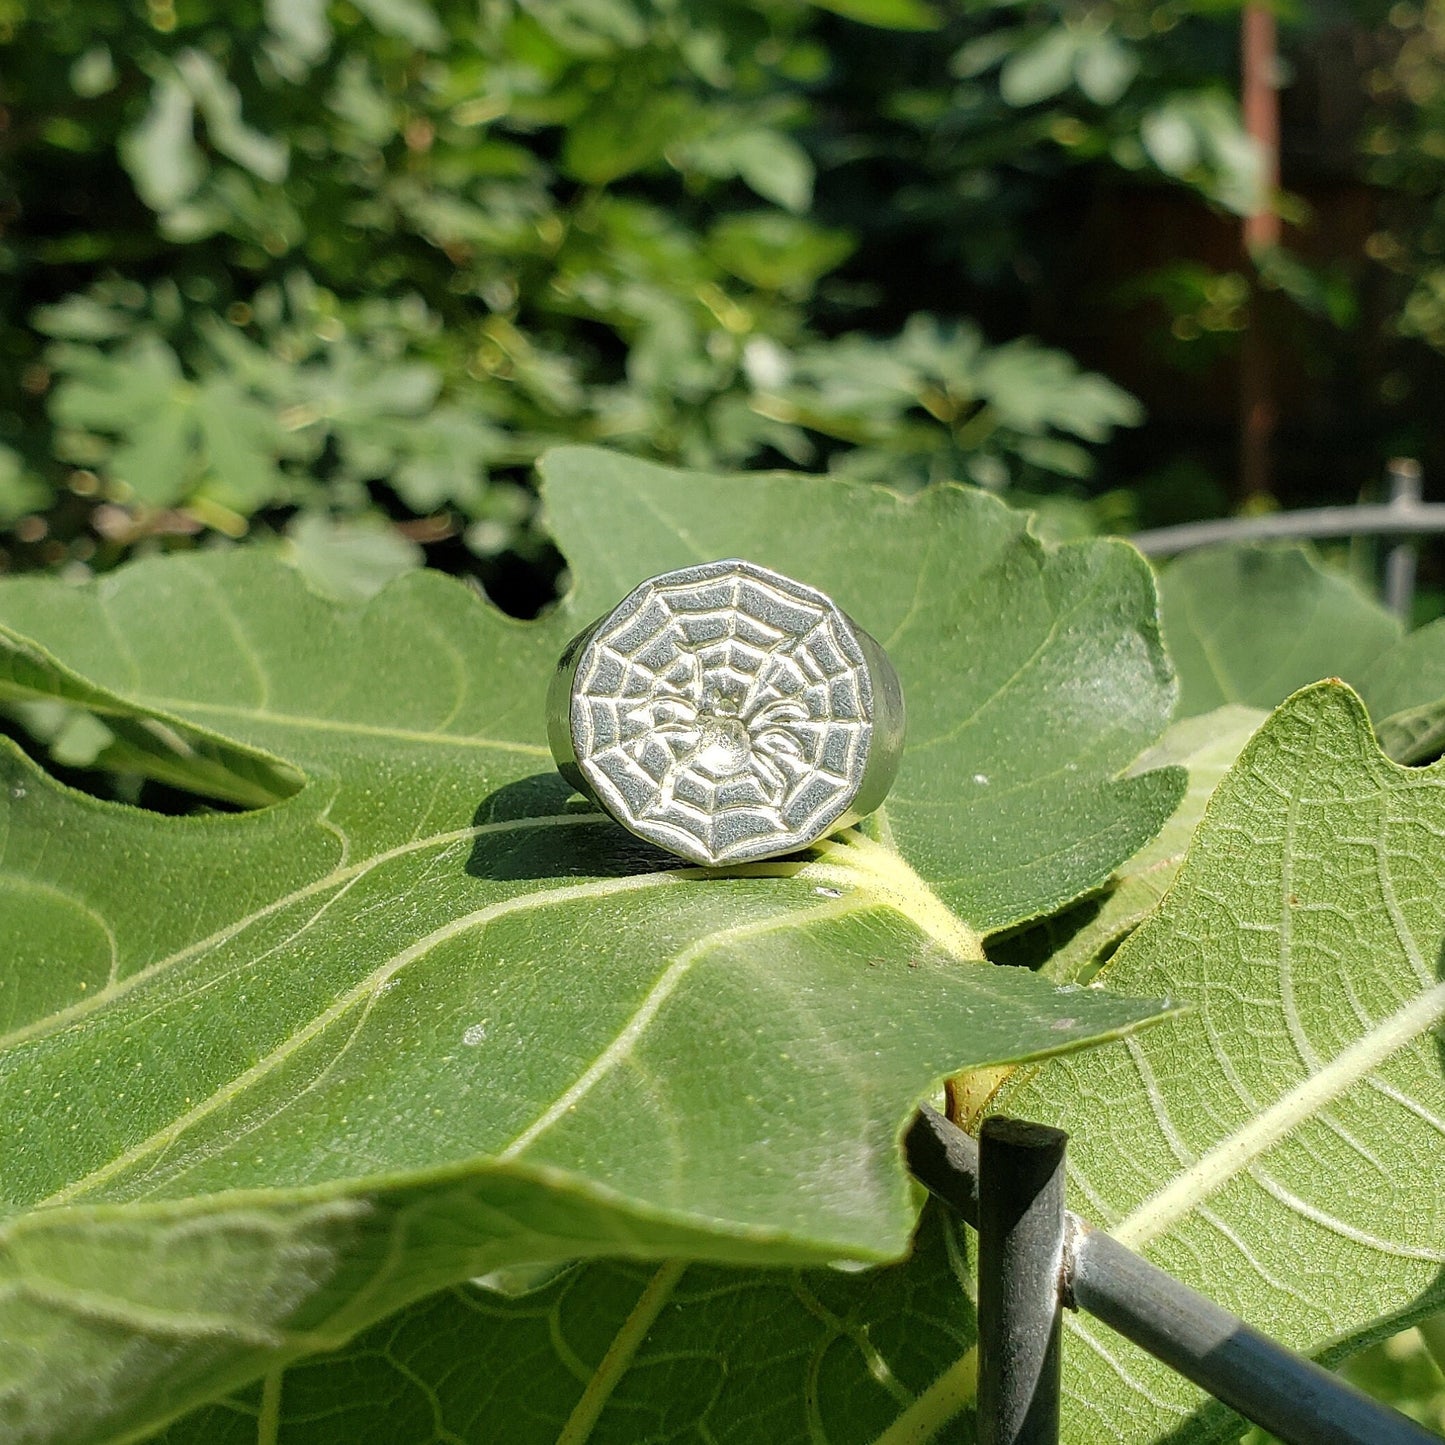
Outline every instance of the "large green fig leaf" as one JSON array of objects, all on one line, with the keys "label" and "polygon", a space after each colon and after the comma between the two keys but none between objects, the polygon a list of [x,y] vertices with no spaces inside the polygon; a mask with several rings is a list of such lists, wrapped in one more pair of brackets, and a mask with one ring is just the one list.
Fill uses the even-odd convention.
[{"label": "large green fig leaf", "polygon": [[[948,487],[906,501],[883,491],[769,477],[707,480],[591,452],[568,452],[550,466],[547,505],[576,580],[571,599],[540,624],[510,622],[450,579],[411,572],[363,607],[323,599],[279,561],[245,552],[144,562],[82,588],[35,578],[0,584],[0,691],[12,701],[57,700],[105,718],[132,764],[211,793],[278,800],[251,813],[168,819],[68,791],[10,747],[0,754],[0,920],[8,947],[0,992],[0,1108],[8,1126],[0,1192],[0,1335],[26,1343],[0,1355],[0,1418],[15,1441],[133,1439],[174,1413],[292,1357],[329,1347],[423,1292],[516,1263],[604,1253],[762,1263],[897,1256],[916,1210],[896,1140],[915,1101],[952,1071],[1050,1054],[1125,1032],[1161,1009],[1094,990],[1061,995],[1027,972],[983,966],[979,937],[1092,889],[1159,827],[1179,797],[1177,774],[1114,777],[1160,727],[1172,700],[1145,564],[1119,543],[1044,549],[992,499]],[[876,825],[792,859],[725,872],[679,868],[568,798],[543,745],[542,694],[565,638],[646,574],[703,555],[750,555],[827,589],[894,650],[914,728],[895,801]]]},{"label": "large green fig leaf", "polygon": [[[1168,989],[1193,1002],[1193,1010],[1136,1040],[1014,1076],[995,1107],[1068,1129],[1072,1207],[1173,1274],[1292,1347],[1332,1360],[1445,1304],[1445,1077],[1440,1026],[1445,1016],[1445,765],[1404,769],[1380,755],[1358,697],[1338,684],[1321,684],[1295,695],[1256,735],[1212,798],[1180,875],[1158,911],[1122,946],[1102,975],[1117,989]],[[1088,1317],[1072,1316],[1066,1336],[1066,1439],[1187,1442],[1230,1438],[1238,1423],[1185,1382]]]},{"label": "large green fig leaf", "polygon": [[[1440,1027],[1445,1017],[1445,763],[1412,772],[1381,757],[1358,699],[1337,684],[1303,691],[1268,721],[1215,792],[1171,893],[1105,969],[1121,987],[1178,991],[1195,1009],[1125,1041],[1021,1070],[995,1107],[1068,1128],[1072,1207],[1253,1324],[1328,1362],[1437,1310],[1445,1300],[1445,1084]],[[662,1437],[915,1445],[973,1440],[976,1361],[967,1240],[926,1216],[909,1263],[856,1276],[589,1264],[537,1294],[509,1301],[463,1291],[431,1300],[388,1327],[175,1427],[164,1445],[249,1441],[269,1398],[277,1445],[329,1445],[369,1410],[391,1409],[412,1442],[501,1438],[575,1445]],[[1240,1420],[1095,1320],[1066,1315],[1064,1439],[1086,1445],[1195,1445],[1238,1438]],[[509,1374],[537,1381],[538,1410],[512,1424]],[[1160,746],[1190,756],[1186,732]]]},{"label": "large green fig leaf", "polygon": [[919,1402],[955,1360],[954,1377],[966,1385],[973,1363],[974,1312],[958,1285],[969,1269],[965,1229],[940,1208],[925,1210],[912,1259],[854,1275],[826,1269],[745,1271],[698,1264],[603,1261],[576,1266],[525,1297],[508,1299],[473,1284],[433,1295],[363,1334],[337,1353],[319,1356],[177,1421],[154,1445],[254,1445],[264,1417],[275,1445],[349,1445],[373,1437],[410,1445],[494,1441],[514,1445],[634,1445],[642,1439],[704,1440],[723,1445],[869,1445]]},{"label": "large green fig leaf", "polygon": [[1231,545],[1203,549],[1170,563],[1161,574],[1162,611],[1171,653],[1181,676],[1180,716],[1187,718],[1228,703],[1270,708],[1301,686],[1333,675],[1353,685],[1366,702],[1385,753],[1399,763],[1430,761],[1445,749],[1445,619],[1402,637],[1400,622],[1349,579],[1322,567],[1300,546]]},{"label": "large green fig leaf", "polygon": [[[1445,1017],[1445,765],[1411,772],[1379,754],[1358,699],[1337,684],[1303,691],[1264,725],[1216,791],[1166,901],[1118,952],[1106,973],[1132,990],[1171,988],[1194,1001],[1193,1011],[1119,1043],[1019,1071],[994,1106],[1069,1129],[1072,1206],[1254,1325],[1329,1362],[1445,1304],[1445,1083],[1440,1026]],[[915,1445],[972,1440],[976,1374],[967,1242],[927,1218],[909,1263],[856,1276],[589,1264],[537,1294],[509,1301],[463,1291],[436,1298],[342,1352],[276,1378],[268,1386],[278,1445],[339,1442],[357,1414],[388,1407],[416,1442],[494,1437],[516,1399],[495,1382],[509,1370],[540,1382],[541,1409],[506,1435],[518,1442],[627,1442],[664,1419],[675,1438]],[[1064,1439],[1086,1445],[1198,1445],[1237,1438],[1239,1419],[1087,1315],[1066,1315]],[[187,1419],[165,1437],[165,1445],[248,1440],[269,1395],[255,1391]],[[1185,733],[1160,745],[1188,756]]]}]

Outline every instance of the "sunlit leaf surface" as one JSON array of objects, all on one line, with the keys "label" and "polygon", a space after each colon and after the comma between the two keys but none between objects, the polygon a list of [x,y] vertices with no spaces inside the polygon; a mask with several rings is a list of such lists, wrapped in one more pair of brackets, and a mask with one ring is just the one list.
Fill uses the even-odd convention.
[{"label": "sunlit leaf surface", "polygon": [[[1173,699],[1146,566],[1127,546],[1098,542],[1047,552],[994,500],[949,487],[908,499],[825,480],[696,478],[593,452],[561,452],[549,468],[547,506],[576,583],[568,603],[538,625],[509,621],[452,580],[413,571],[362,606],[322,598],[285,564],[250,552],[145,562],[85,588],[31,579],[0,584],[0,686],[10,700],[61,699],[104,718],[136,766],[202,793],[265,805],[244,813],[167,818],[66,791],[10,747],[4,767],[0,1101],[7,1124],[0,1231],[0,1334],[26,1344],[0,1356],[0,1418],[15,1441],[121,1439],[289,1358],[327,1348],[426,1291],[514,1264],[605,1254],[781,1264],[890,1258],[904,1249],[916,1209],[895,1141],[914,1103],[951,1071],[1068,1050],[1157,1017],[1161,1006],[1096,991],[1058,995],[1043,978],[983,963],[980,935],[1048,910],[1098,885],[1160,826],[1180,796],[1177,772],[1115,777],[1158,732]],[[909,696],[912,741],[893,800],[871,828],[798,858],[722,874],[681,868],[569,799],[543,744],[542,694],[562,641],[646,575],[689,560],[745,554],[826,589],[890,646]]]}]

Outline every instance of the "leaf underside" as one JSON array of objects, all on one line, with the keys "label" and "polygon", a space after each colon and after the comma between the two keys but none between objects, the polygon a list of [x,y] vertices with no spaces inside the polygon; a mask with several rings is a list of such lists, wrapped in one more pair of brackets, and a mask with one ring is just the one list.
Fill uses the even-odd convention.
[{"label": "leaf underside", "polygon": [[[1445,1299],[1445,1041],[1445,766],[1403,769],[1379,754],[1359,698],[1339,684],[1321,684],[1295,695],[1254,738],[1211,800],[1183,870],[1161,907],[1119,950],[1102,975],[1113,988],[1146,991],[1166,980],[1194,1007],[1150,1033],[1015,1077],[995,1107],[1068,1129],[1072,1206],[1182,1280],[1291,1347],[1334,1360],[1439,1308]],[[1195,1441],[1233,1438],[1239,1422],[1183,1380],[1086,1316],[1070,1315],[1066,1335],[1066,1438]]]},{"label": "leaf underside", "polygon": [[1181,680],[1180,716],[1191,717],[1227,703],[1272,708],[1299,687],[1333,676],[1352,685],[1368,705],[1383,751],[1395,761],[1408,764],[1429,761],[1445,751],[1445,618],[1404,636],[1398,620],[1348,578],[1322,567],[1299,545],[1232,545],[1200,549],[1164,567],[1160,580],[1162,612],[1171,654]]},{"label": "leaf underside", "polygon": [[[959,1286],[969,1267],[963,1229],[937,1208],[925,1212],[913,1260],[857,1275],[831,1270],[761,1270],[607,1261],[575,1267],[532,1294],[513,1301],[471,1284],[432,1296],[364,1333],[341,1351],[292,1368],[278,1385],[274,1410],[279,1445],[353,1445],[381,1420],[387,1440],[417,1445],[496,1440],[512,1445],[554,1445],[586,1438],[590,1445],[636,1445],[640,1440],[707,1439],[722,1445],[868,1445],[974,1341],[974,1308]],[[254,1445],[266,1397],[260,1385],[185,1417],[156,1439],[156,1445]],[[970,1437],[966,1418],[934,1437],[939,1445],[959,1445]]]}]

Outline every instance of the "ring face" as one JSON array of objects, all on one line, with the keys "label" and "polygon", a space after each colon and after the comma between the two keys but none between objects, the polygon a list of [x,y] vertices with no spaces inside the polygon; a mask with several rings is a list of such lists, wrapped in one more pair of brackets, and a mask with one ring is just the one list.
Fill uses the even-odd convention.
[{"label": "ring face", "polygon": [[732,560],[681,569],[646,581],[595,627],[578,654],[570,694],[569,730],[577,768],[606,810],[639,836],[700,863],[745,862],[797,850],[817,840],[849,811],[862,784],[874,739],[875,688],[855,626],[823,593],[755,564]]}]

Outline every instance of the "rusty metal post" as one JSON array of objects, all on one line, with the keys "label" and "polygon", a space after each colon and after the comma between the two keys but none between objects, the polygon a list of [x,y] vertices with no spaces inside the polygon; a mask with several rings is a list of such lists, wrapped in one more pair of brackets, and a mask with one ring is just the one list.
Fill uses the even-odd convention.
[{"label": "rusty metal post", "polygon": [[[1247,4],[1243,10],[1241,36],[1241,104],[1244,127],[1258,147],[1263,166],[1261,197],[1257,209],[1243,221],[1243,241],[1247,259],[1280,244],[1281,222],[1273,200],[1279,184],[1279,112],[1277,82],[1277,32],[1273,12],[1261,4]],[[1261,328],[1261,310],[1257,292],[1251,296],[1248,325],[1240,344],[1240,490],[1245,497],[1270,491],[1272,483],[1271,447],[1277,419],[1268,347]]]}]

